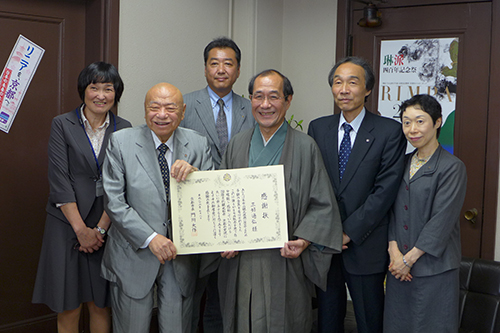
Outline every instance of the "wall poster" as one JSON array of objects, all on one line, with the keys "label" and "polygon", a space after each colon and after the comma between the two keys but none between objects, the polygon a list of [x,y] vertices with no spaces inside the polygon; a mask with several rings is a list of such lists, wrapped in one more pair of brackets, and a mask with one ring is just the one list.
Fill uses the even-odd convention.
[{"label": "wall poster", "polygon": [[0,130],[8,133],[20,107],[23,99],[40,62],[45,50],[20,34],[17,40],[2,73],[0,80]]},{"label": "wall poster", "polygon": [[[386,40],[381,42],[378,108],[380,113],[384,116],[399,120],[399,104],[417,94],[428,94],[434,96],[441,103],[443,114],[443,123],[439,139],[443,147],[453,154],[453,140],[456,98],[458,54],[458,38],[437,38],[433,39],[397,40]],[[413,147],[409,146],[408,151],[412,151]]]}]

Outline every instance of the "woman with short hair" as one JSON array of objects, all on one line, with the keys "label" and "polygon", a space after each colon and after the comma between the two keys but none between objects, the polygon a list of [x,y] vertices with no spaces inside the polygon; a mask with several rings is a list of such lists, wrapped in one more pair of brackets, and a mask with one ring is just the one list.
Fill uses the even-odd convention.
[{"label": "woman with short hair", "polygon": [[104,246],[105,236],[111,222],[104,209],[102,179],[101,170],[109,137],[113,132],[132,125],[129,122],[113,114],[110,110],[120,99],[124,86],[115,66],[104,62],[95,62],[83,69],[78,78],[78,90],[82,104],[73,111],[57,116],[53,119],[48,148],[49,163],[48,174],[50,189],[44,235],[32,303],[44,303],[57,313],[58,332],[77,332],[82,305],[87,304],[90,316],[90,326],[92,333],[110,331],[109,289],[108,282],[100,276],[100,267]]},{"label": "woman with short hair", "polygon": [[461,257],[460,234],[460,213],[465,197],[467,179],[465,165],[456,157],[441,147],[438,140],[442,119],[441,106],[436,99],[428,95],[417,95],[402,103],[400,110],[403,131],[407,139],[416,149],[406,156],[406,167],[396,200],[393,206],[389,227],[389,247],[390,263],[387,278],[384,317],[384,332],[410,332],[414,333],[447,332],[457,332],[459,324],[459,270]]}]

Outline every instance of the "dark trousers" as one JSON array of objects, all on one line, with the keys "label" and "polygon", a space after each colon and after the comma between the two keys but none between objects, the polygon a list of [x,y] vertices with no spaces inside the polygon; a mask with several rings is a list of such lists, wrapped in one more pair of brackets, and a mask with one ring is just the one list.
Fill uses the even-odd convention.
[{"label": "dark trousers", "polygon": [[351,274],[346,271],[342,261],[342,255],[338,254],[333,256],[331,268],[328,274],[327,290],[323,291],[317,287],[318,309],[318,333],[344,333],[344,321],[346,313],[347,294],[345,285],[347,283],[352,301],[357,325],[357,329],[359,333],[382,333],[383,327],[384,291],[384,286],[385,272],[376,274],[366,275],[357,275]]},{"label": "dark trousers", "polygon": [[210,275],[209,278],[206,290],[206,298],[205,309],[204,313],[203,320],[204,333],[215,333],[222,332],[222,317],[220,307],[220,303],[218,289],[218,271],[216,271]]},{"label": "dark trousers", "polygon": [[223,331],[222,317],[220,307],[218,288],[218,270],[209,275],[197,280],[194,297],[195,303],[192,326],[192,332],[215,333],[222,333]]}]

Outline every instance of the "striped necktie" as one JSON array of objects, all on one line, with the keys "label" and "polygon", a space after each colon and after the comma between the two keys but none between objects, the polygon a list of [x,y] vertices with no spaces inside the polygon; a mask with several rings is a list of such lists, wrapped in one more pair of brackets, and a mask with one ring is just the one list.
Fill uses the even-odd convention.
[{"label": "striped necktie", "polygon": [[220,144],[220,155],[222,156],[224,153],[226,149],[228,142],[228,132],[226,116],[224,109],[224,101],[220,98],[217,103],[219,104],[219,111],[218,116],[216,122],[216,128]]}]

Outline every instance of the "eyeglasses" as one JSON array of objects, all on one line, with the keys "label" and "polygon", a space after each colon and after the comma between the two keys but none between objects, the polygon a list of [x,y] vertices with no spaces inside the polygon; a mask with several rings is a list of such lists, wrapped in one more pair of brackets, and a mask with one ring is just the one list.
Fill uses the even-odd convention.
[{"label": "eyeglasses", "polygon": [[251,100],[256,102],[260,104],[264,102],[266,98],[268,99],[269,103],[274,104],[283,99],[287,97],[283,97],[276,94],[272,94],[267,96],[263,94],[256,94],[251,96]]}]

